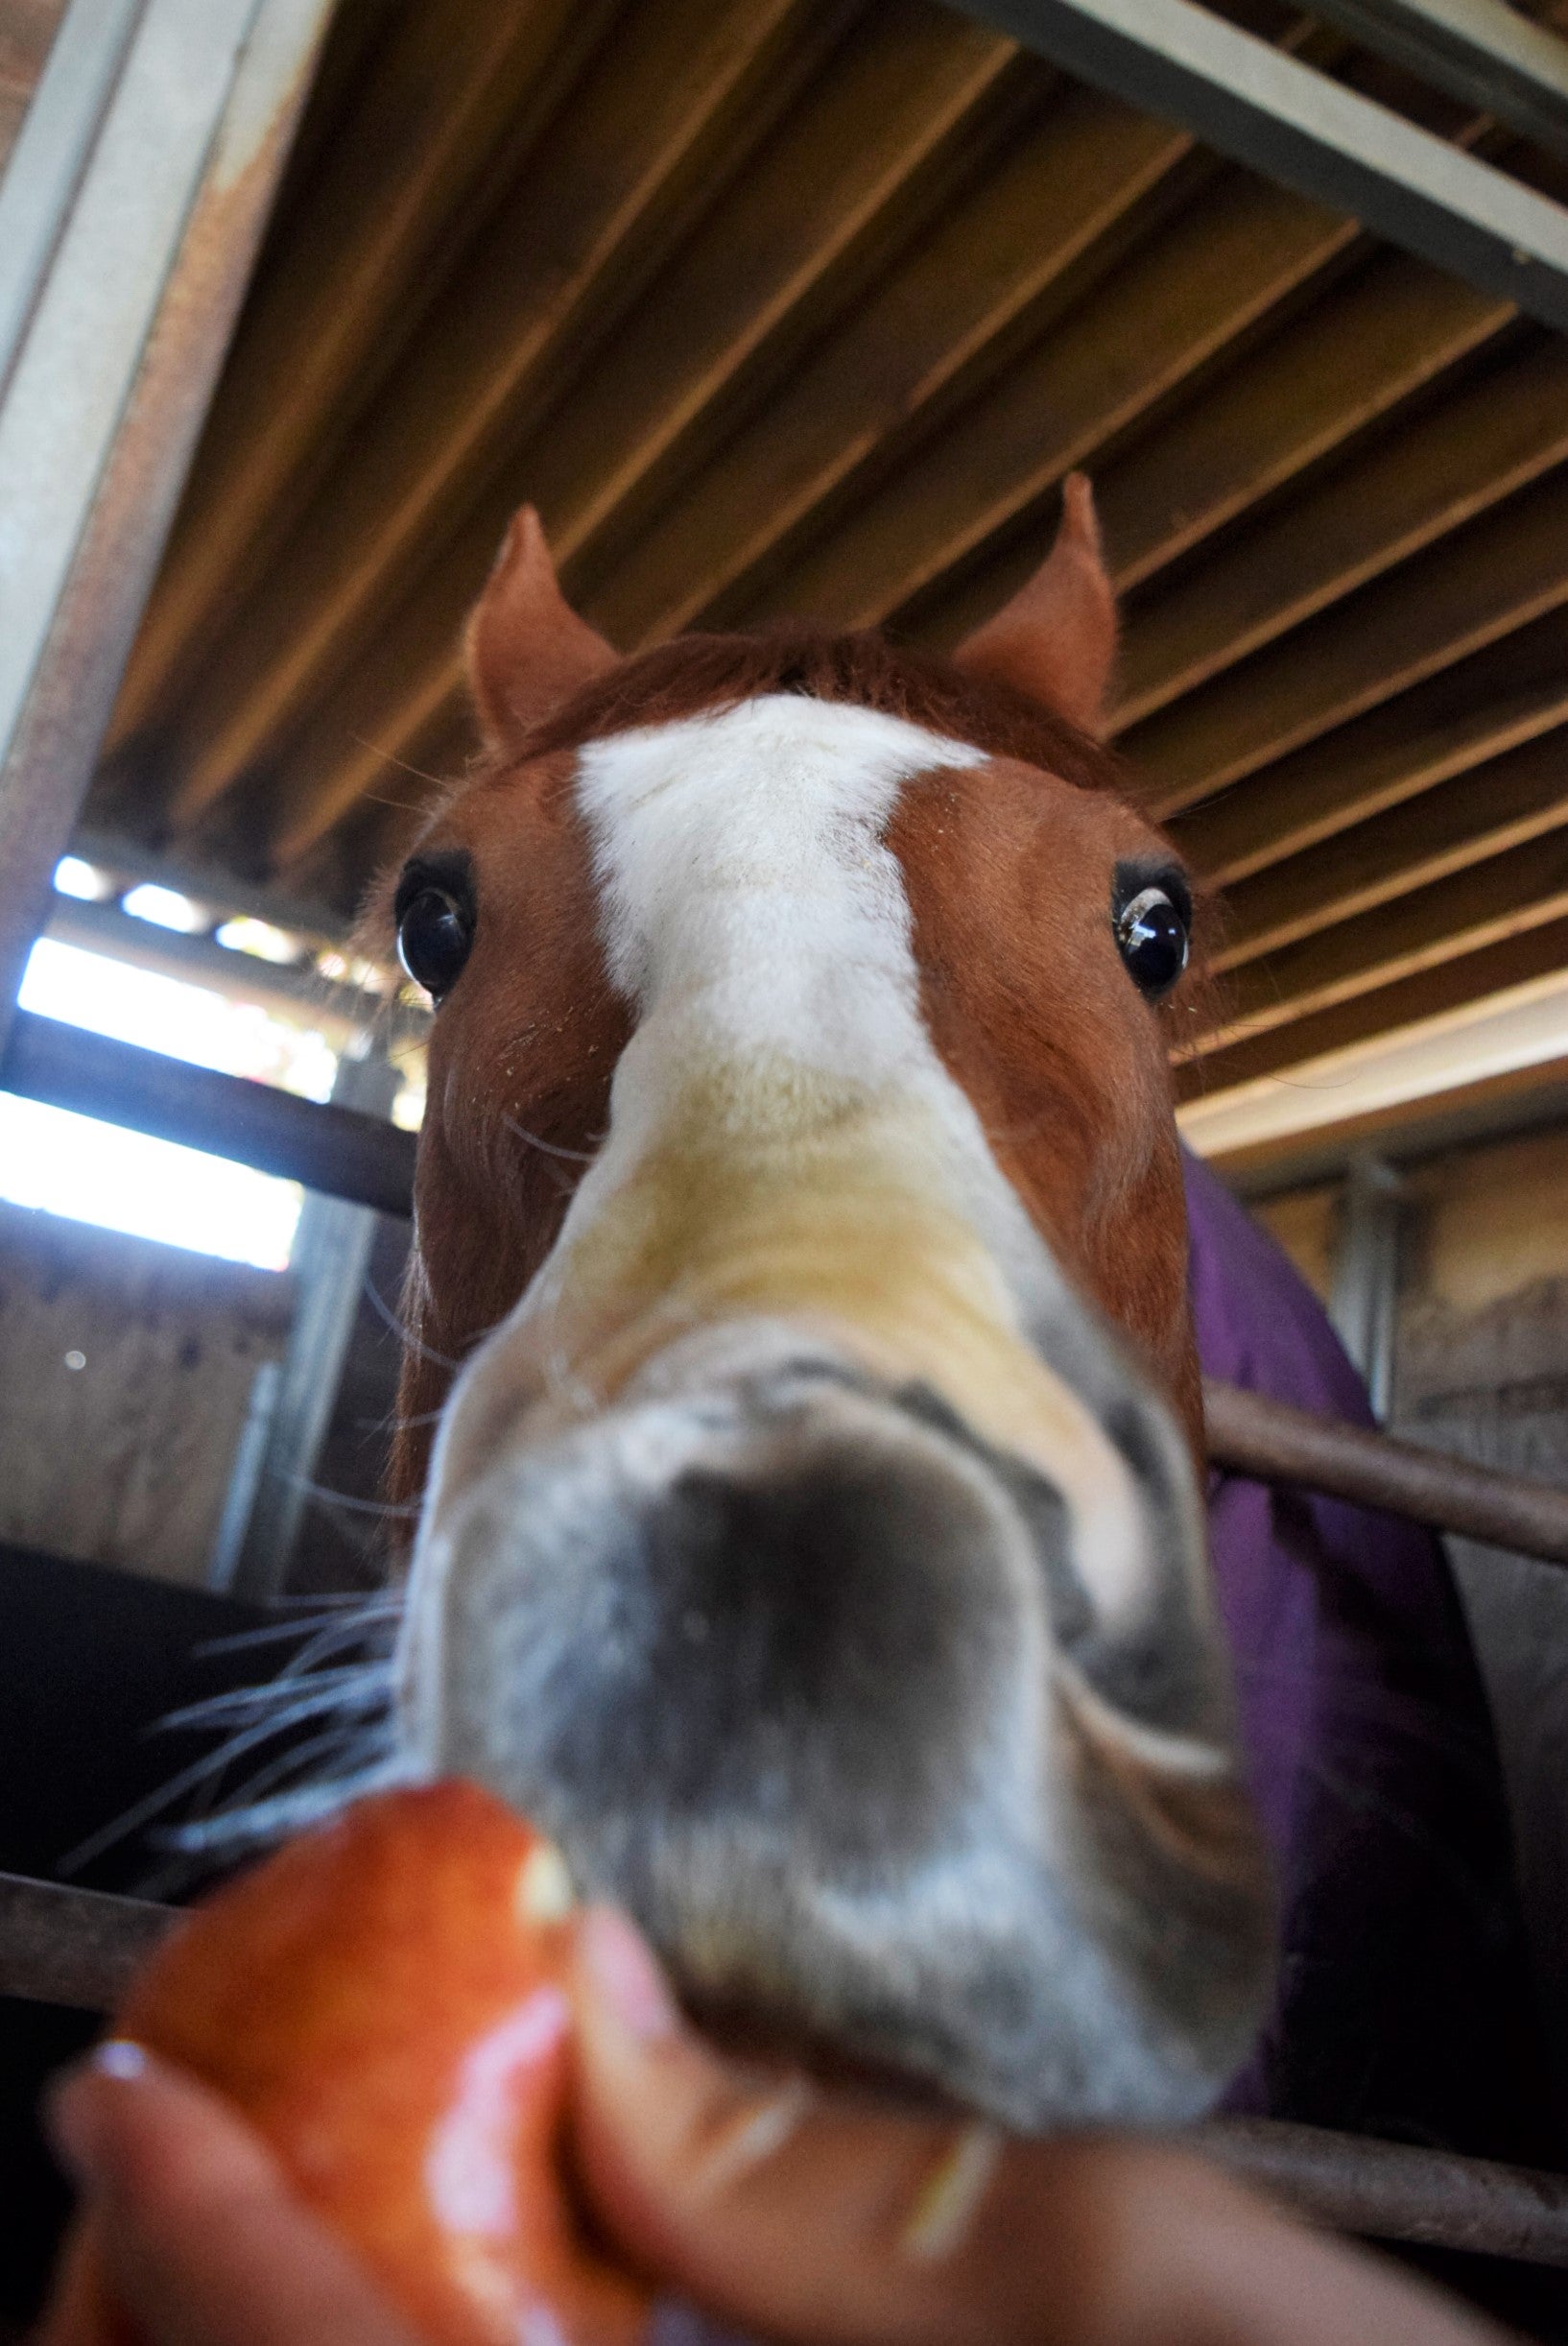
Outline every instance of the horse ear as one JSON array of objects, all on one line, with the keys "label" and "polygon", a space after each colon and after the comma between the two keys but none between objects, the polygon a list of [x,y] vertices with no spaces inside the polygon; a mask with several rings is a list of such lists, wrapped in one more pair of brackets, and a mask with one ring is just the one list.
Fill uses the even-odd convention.
[{"label": "horse ear", "polygon": [[570,608],[560,590],[541,524],[533,506],[524,506],[513,516],[489,578],[467,625],[464,641],[467,680],[487,749],[497,754],[514,754],[531,730],[586,682],[615,663],[617,656],[604,638]]},{"label": "horse ear", "polygon": [[1053,549],[1042,565],[1003,610],[967,638],[955,656],[959,664],[973,673],[1006,682],[1094,734],[1102,730],[1117,645],[1117,614],[1114,591],[1106,572],[1091,486],[1085,475],[1074,472],[1064,483],[1062,518]]}]

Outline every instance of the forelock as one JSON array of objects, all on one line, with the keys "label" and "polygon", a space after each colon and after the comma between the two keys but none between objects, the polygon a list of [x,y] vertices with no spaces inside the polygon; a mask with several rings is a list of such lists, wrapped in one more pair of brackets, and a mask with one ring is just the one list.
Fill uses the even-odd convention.
[{"label": "forelock", "polygon": [[780,691],[868,708],[998,756],[1021,760],[1084,789],[1128,796],[1122,769],[1109,752],[1064,718],[1001,683],[972,676],[939,654],[893,644],[875,631],[838,634],[796,626],[782,626],[748,634],[688,634],[634,655],[588,684],[533,732],[520,753],[525,760],[624,731],[674,722]]}]

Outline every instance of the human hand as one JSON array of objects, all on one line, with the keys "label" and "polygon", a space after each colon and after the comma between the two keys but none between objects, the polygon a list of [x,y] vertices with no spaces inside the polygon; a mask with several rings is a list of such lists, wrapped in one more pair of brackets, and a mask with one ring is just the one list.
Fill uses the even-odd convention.
[{"label": "human hand", "polygon": [[[1447,2300],[1368,2256],[1312,2235],[1186,2151],[1124,2137],[1011,2143],[977,2127],[905,2115],[720,2060],[681,2021],[644,1945],[619,1916],[594,1909],[579,1924],[575,1999],[579,2061],[575,2120],[580,2171],[597,2214],[624,2257],[721,2322],[754,2335],[830,2346],[958,2346],[968,2338],[1010,2346],[1479,2346],[1498,2334]],[[378,2297],[348,2251],[295,2198],[266,2146],[205,2090],[166,2068],[124,2056],[67,2080],[53,2105],[57,2141],[83,2185],[84,2220],[115,2294],[146,2346],[416,2346],[401,2318]],[[68,2262],[38,2346],[124,2346],[124,2332],[80,2282],[81,2257]]]}]

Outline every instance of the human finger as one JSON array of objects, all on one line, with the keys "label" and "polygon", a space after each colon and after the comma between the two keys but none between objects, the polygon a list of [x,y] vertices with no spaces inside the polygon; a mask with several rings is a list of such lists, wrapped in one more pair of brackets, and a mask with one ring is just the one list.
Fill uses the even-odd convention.
[{"label": "human finger", "polygon": [[984,2127],[906,2115],[720,2059],[682,2023],[647,1949],[621,1916],[596,1908],[579,1931],[577,2147],[587,2192],[613,2238],[664,2285],[743,2330],[805,2346],[1474,2346],[1497,2334],[1448,2301],[1371,2257],[1311,2234],[1188,2151],[1152,2141],[1107,2137],[1010,2143]]},{"label": "human finger", "polygon": [[83,2192],[85,2214],[41,2333],[41,2346],[118,2346],[126,2334],[110,2309],[120,2307],[147,2346],[415,2346],[410,2331],[378,2295],[349,2251],[296,2198],[264,2143],[205,2088],[134,2046],[115,2041],[56,2087],[48,2111],[52,2136]]}]

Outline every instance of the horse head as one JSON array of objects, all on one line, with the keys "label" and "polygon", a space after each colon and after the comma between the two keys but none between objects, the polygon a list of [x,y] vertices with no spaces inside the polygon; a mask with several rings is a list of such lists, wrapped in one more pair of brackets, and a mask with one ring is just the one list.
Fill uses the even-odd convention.
[{"label": "horse head", "polygon": [[1195,1477],[1202,1428],[1166,1046],[1193,911],[1180,863],[1124,793],[1096,735],[1116,620],[1086,483],[1071,482],[1058,544],[1033,583],[951,660],[808,630],[681,639],[622,660],[564,602],[534,515],[515,521],[467,636],[485,757],[431,821],[395,884],[402,956],[436,999],[396,1478],[423,1496],[400,1661],[400,1736],[411,1768],[476,1777],[544,1823],[582,1882],[633,1911],[701,2014],[916,2082],[1015,2124],[1183,2118],[1207,2103],[1250,2043],[1269,1981],[1271,1893],[1245,1790]]}]

